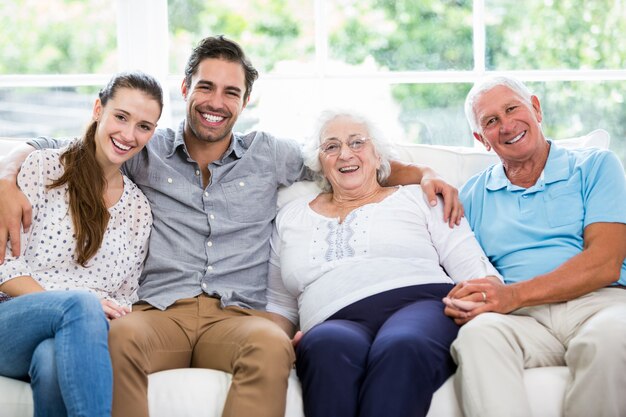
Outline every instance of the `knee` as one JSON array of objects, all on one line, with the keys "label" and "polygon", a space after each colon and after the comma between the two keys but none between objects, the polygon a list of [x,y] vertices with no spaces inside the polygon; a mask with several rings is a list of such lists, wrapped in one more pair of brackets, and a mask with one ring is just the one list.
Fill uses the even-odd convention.
[{"label": "knee", "polygon": [[318,366],[325,364],[329,366],[335,366],[345,361],[361,363],[366,360],[371,346],[371,340],[357,329],[345,325],[338,321],[328,321],[314,327],[304,335],[297,347],[297,362],[303,365],[310,362]]},{"label": "knee", "polygon": [[268,326],[264,323],[251,331],[247,342],[243,349],[256,356],[261,357],[269,361],[275,361],[287,364],[291,367],[294,360],[294,353],[292,344],[290,339],[286,333],[276,325],[272,323]]},{"label": "knee", "polygon": [[80,329],[85,338],[93,339],[102,338],[106,339],[109,326],[99,300],[96,296],[90,293],[82,291],[68,291],[64,293],[63,305],[63,323],[65,325]]},{"label": "knee", "polygon": [[241,371],[256,373],[270,383],[278,382],[285,383],[295,361],[295,356],[293,347],[289,338],[285,332],[271,322],[272,326],[267,327],[263,325],[249,332],[247,339],[241,344],[234,368],[234,373]]},{"label": "knee", "polygon": [[608,360],[614,361],[620,358],[626,359],[626,336],[626,307],[619,309],[619,314],[613,314],[609,311],[602,312],[593,317],[579,329],[578,334],[573,337],[568,348],[568,356],[573,354],[579,357],[587,357],[589,361]]},{"label": "knee", "polygon": [[383,337],[377,338],[373,344],[370,354],[370,358],[387,358],[391,359],[400,358],[411,358],[411,361],[419,361],[423,357],[423,353],[430,349],[431,341],[425,337],[418,337],[417,335],[402,333],[396,334],[388,334]]},{"label": "knee", "polygon": [[64,304],[66,315],[95,323],[106,323],[106,318],[104,314],[102,306],[98,298],[93,294],[83,291],[67,291]]},{"label": "knee", "polygon": [[451,345],[451,352],[457,363],[459,363],[462,356],[470,356],[474,354],[483,355],[485,348],[491,345],[493,341],[503,337],[500,327],[500,323],[501,315],[494,313],[483,313],[461,327],[456,338]]}]

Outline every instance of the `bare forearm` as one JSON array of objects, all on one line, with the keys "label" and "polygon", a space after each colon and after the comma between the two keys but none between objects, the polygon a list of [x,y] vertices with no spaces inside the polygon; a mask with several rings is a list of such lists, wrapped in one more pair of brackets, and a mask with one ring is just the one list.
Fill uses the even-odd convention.
[{"label": "bare forearm", "polygon": [[[483,279],[465,281],[455,287],[448,296],[445,312],[459,324],[463,324],[480,314],[488,311],[507,313],[523,307],[567,301],[615,283],[620,277],[622,264],[626,255],[626,224],[616,223],[595,223],[586,227],[584,233],[584,247],[582,251],[552,271],[515,284],[505,285]],[[478,306],[470,311],[465,311],[455,305],[454,299],[477,302],[484,301],[483,305]]]},{"label": "bare forearm", "polygon": [[386,184],[392,186],[399,185],[420,184],[423,178],[428,175],[436,176],[435,172],[431,169],[427,167],[412,164],[408,164],[397,161],[390,161],[391,171]]},{"label": "bare forearm", "polygon": [[584,250],[571,258],[553,271],[536,277],[528,281],[515,284],[510,288],[516,292],[516,297],[521,306],[526,306],[565,301],[570,300],[614,283],[620,278],[622,264],[626,255],[626,224],[616,223],[595,223],[586,227],[584,231]]},{"label": "bare forearm", "polygon": [[43,287],[36,281],[30,276],[20,276],[9,280],[0,285],[0,291],[12,297],[23,295],[30,293],[39,292],[45,291]]},{"label": "bare forearm", "polygon": [[594,257],[592,252],[584,251],[572,258],[550,273],[538,276],[530,280],[510,285],[520,307],[567,301],[612,284],[619,279],[622,261],[612,260],[600,261],[601,258]]}]

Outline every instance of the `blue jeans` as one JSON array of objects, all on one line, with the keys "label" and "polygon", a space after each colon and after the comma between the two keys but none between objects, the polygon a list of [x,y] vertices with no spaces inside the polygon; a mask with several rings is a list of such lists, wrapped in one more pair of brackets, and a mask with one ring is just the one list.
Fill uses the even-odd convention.
[{"label": "blue jeans", "polygon": [[112,397],[112,372],[107,342],[108,324],[99,301],[93,294],[80,291],[49,291],[20,296],[0,304],[0,375],[31,382],[36,417],[78,416],[99,417],[110,417]]},{"label": "blue jeans", "polygon": [[433,394],[456,369],[448,348],[458,333],[458,326],[443,313],[444,306],[441,300],[453,286],[449,284],[425,284],[391,290],[358,301],[344,308],[305,334],[296,349],[296,366],[298,375],[302,383],[304,408],[306,417],[419,417],[427,414]]}]

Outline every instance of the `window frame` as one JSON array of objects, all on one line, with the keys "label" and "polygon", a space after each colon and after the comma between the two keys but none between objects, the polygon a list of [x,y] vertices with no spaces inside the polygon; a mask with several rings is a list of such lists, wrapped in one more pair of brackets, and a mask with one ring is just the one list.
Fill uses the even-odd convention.
[{"label": "window frame", "polygon": [[[328,69],[328,32],[324,17],[327,0],[310,0],[314,2],[315,26],[315,70],[310,74],[260,74],[259,82],[287,79],[321,83],[346,79],[366,82],[373,81],[394,84],[472,83],[486,75],[508,75],[527,82],[573,81],[626,81],[626,69],[620,70],[544,70],[498,71],[487,70],[485,64],[486,35],[485,12],[485,0],[473,0],[473,52],[474,66],[472,70],[430,71],[399,71],[343,73],[334,73]],[[116,0],[119,70],[141,69],[154,75],[161,81],[165,92],[178,87],[184,74],[168,74],[169,53],[168,8],[167,0]],[[104,85],[112,74],[44,74],[28,75],[0,75],[0,88],[31,87],[68,87]],[[160,126],[171,126],[172,110],[169,94],[165,94],[164,109]]]}]

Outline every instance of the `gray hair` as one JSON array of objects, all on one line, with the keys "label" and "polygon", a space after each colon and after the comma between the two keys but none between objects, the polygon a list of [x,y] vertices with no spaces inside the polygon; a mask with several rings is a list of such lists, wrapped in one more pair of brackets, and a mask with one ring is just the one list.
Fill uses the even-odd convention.
[{"label": "gray hair", "polygon": [[473,133],[477,133],[482,134],[482,132],[477,119],[474,107],[475,103],[482,95],[496,87],[501,86],[507,87],[516,93],[528,104],[532,107],[532,100],[531,102],[532,93],[525,84],[515,78],[504,76],[495,76],[493,77],[487,77],[476,82],[467,95],[465,102],[465,114],[471,129]]},{"label": "gray hair", "polygon": [[316,122],[313,132],[313,134],[303,148],[303,153],[304,163],[314,174],[314,179],[323,191],[330,192],[332,188],[329,182],[322,173],[322,169],[319,157],[319,149],[322,134],[330,122],[340,117],[344,117],[357,123],[365,125],[370,140],[373,146],[375,154],[380,158],[380,166],[377,171],[377,180],[381,185],[385,183],[391,172],[390,161],[394,154],[392,144],[384,137],[379,129],[367,118],[352,111],[336,110],[326,110],[321,113]]}]

